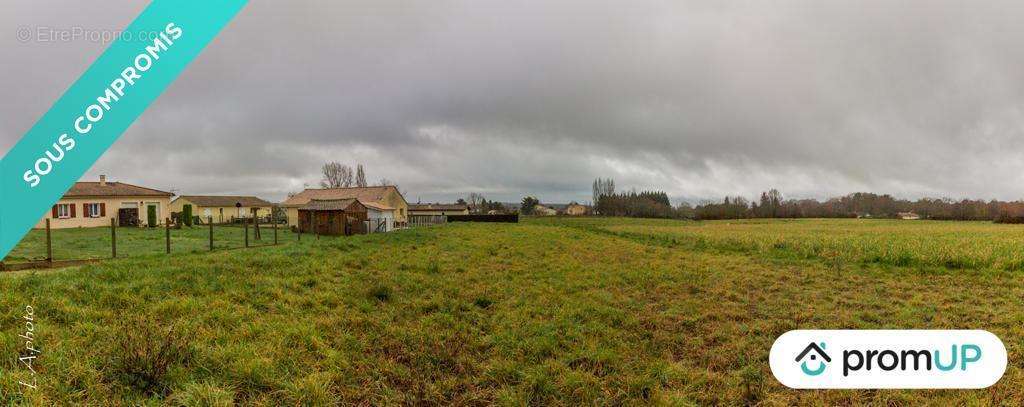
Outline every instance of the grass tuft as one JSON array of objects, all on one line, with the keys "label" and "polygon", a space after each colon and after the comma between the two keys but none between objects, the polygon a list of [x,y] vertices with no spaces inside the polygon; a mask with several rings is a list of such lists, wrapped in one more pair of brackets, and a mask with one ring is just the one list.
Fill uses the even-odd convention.
[{"label": "grass tuft", "polygon": [[387,286],[383,285],[377,285],[369,290],[369,296],[374,299],[381,302],[386,302],[391,300],[393,294],[391,288]]}]

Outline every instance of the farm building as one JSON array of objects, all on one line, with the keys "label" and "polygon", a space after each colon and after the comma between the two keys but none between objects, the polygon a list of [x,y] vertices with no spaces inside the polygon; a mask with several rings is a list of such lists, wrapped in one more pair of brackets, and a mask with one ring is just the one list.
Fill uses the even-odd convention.
[{"label": "farm building", "polygon": [[567,205],[564,211],[565,214],[571,216],[582,216],[587,214],[590,212],[589,207],[574,202]]},{"label": "farm building", "polygon": [[315,233],[323,235],[348,235],[366,233],[367,207],[356,199],[348,199],[328,200],[312,199],[302,206],[295,208],[297,212],[298,228],[302,233]]},{"label": "farm building", "polygon": [[369,233],[384,232],[389,232],[395,229],[395,209],[379,203],[372,202],[365,204],[367,211],[367,218],[368,224],[367,229]]},{"label": "farm building", "polygon": [[169,204],[172,193],[120,182],[107,182],[105,175],[101,175],[98,182],[76,182],[39,222],[35,227],[44,228],[46,219],[51,219],[51,228],[59,229],[68,228],[110,226],[110,219],[115,218],[119,226],[149,226],[149,215],[152,211],[154,226],[161,224],[168,211]]},{"label": "farm building", "polygon": [[534,215],[539,216],[554,216],[558,214],[557,210],[550,207],[538,204],[534,208]]},{"label": "farm building", "polygon": [[262,199],[252,196],[218,196],[196,195],[183,195],[174,199],[170,205],[170,211],[180,213],[186,205],[192,205],[193,216],[200,216],[204,222],[208,219],[212,218],[214,222],[219,223],[231,222],[233,219],[248,218],[252,217],[254,210],[257,217],[266,217],[272,213],[273,204]]},{"label": "farm building", "polygon": [[918,220],[922,218],[916,213],[912,212],[899,212],[897,215],[898,218],[904,220]]},{"label": "farm building", "polygon": [[459,215],[469,215],[469,206],[464,204],[451,204],[430,203],[426,204],[409,204],[409,214],[412,216],[436,216]]},{"label": "farm building", "polygon": [[395,222],[402,225],[408,221],[407,216],[408,204],[395,186],[379,186],[377,187],[360,187],[317,189],[307,189],[287,199],[280,205],[286,210],[290,226],[298,226],[298,208],[306,204],[313,199],[326,200],[357,199],[362,205],[373,204],[393,209]]}]

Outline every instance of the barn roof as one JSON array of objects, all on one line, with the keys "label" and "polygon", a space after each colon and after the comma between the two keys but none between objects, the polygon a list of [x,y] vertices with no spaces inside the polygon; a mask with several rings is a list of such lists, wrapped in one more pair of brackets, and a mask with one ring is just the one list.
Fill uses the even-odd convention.
[{"label": "barn roof", "polygon": [[76,182],[64,195],[64,197],[94,197],[117,196],[164,196],[169,197],[173,195],[172,193],[144,187],[129,184],[121,182]]},{"label": "barn roof", "polygon": [[342,210],[340,211],[348,210],[351,206],[360,202],[356,199],[347,199],[327,200],[313,199],[298,208],[299,210],[325,211]]},{"label": "barn roof", "polygon": [[175,199],[185,199],[200,207],[234,207],[238,202],[244,207],[268,207],[273,205],[269,202],[254,196],[213,196],[191,195],[184,195]]},{"label": "barn roof", "polygon": [[378,186],[376,187],[362,187],[340,188],[314,189],[307,189],[289,198],[281,204],[282,206],[291,207],[299,207],[306,204],[312,199],[327,200],[350,199],[357,199],[363,204],[383,201],[386,197],[389,191],[394,191],[401,196],[396,187],[392,186]]},{"label": "barn roof", "polygon": [[363,202],[364,205],[370,208],[374,208],[374,209],[386,211],[390,210],[394,210],[395,208],[382,204],[384,203],[376,202]]}]

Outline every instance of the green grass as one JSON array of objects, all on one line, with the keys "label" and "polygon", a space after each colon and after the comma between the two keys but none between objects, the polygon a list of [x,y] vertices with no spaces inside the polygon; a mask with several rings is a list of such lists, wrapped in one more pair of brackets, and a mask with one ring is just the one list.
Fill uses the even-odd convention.
[{"label": "green grass", "polygon": [[[109,227],[93,228],[53,229],[51,235],[54,260],[74,260],[110,258],[112,254],[111,245],[111,232]],[[125,227],[117,229],[117,252],[119,257],[135,257],[162,253],[166,252],[166,230],[162,228],[147,228]],[[195,226],[170,230],[171,236],[172,253],[188,253],[209,251],[209,226]],[[46,259],[46,240],[45,231],[36,229],[31,231],[8,255],[4,260],[12,263]],[[245,244],[245,230],[240,226],[214,226],[214,249],[242,248]],[[273,244],[273,231],[270,226],[264,225],[260,227],[262,240],[255,240],[253,227],[249,229],[250,245]],[[278,226],[278,239],[282,242],[292,241],[297,237],[284,226]]]},{"label": "green grass", "polygon": [[[449,404],[496,404],[859,405],[1019,405],[1023,402],[1024,278],[1005,267],[1016,254],[984,247],[1008,245],[1019,229],[979,223],[855,221],[691,222],[608,219],[532,219],[520,224],[455,224],[379,235],[311,240],[274,247],[171,256],[149,255],[56,271],[9,273],[0,277],[0,403],[200,405]],[[1010,354],[1007,373],[998,384],[986,390],[878,391],[794,391],[777,384],[767,366],[767,351],[778,334],[797,328],[988,329],[1002,338]],[[17,363],[19,319],[26,304],[36,308],[40,390],[23,392],[16,383],[28,375]],[[875,260],[871,245],[907,245],[912,261]],[[935,256],[965,260],[952,268]],[[957,242],[974,238],[974,246]]]}]

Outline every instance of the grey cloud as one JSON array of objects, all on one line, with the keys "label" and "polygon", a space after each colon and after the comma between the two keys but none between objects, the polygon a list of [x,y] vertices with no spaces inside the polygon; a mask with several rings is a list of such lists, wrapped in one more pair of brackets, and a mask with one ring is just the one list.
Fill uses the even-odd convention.
[{"label": "grey cloud", "polygon": [[[1023,193],[1024,83],[1021,78],[1024,5],[1018,2],[906,1],[531,1],[309,1],[253,1],[89,173],[191,193],[256,193],[273,200],[318,181],[318,166],[325,160],[366,164],[371,180],[386,177],[399,182],[412,199],[452,200],[474,190],[507,201],[532,193],[547,201],[587,200],[593,177],[615,177],[619,186],[666,189],[675,198],[699,199],[738,194],[750,197],[773,186],[794,197],[822,197],[866,190],[911,197],[938,196],[1019,199]],[[124,27],[141,8],[137,2],[112,1],[100,11],[78,2],[15,0],[0,14],[3,84],[9,97],[0,102],[0,151],[6,151],[104,48],[95,43],[19,43],[13,34],[20,26]]]}]

